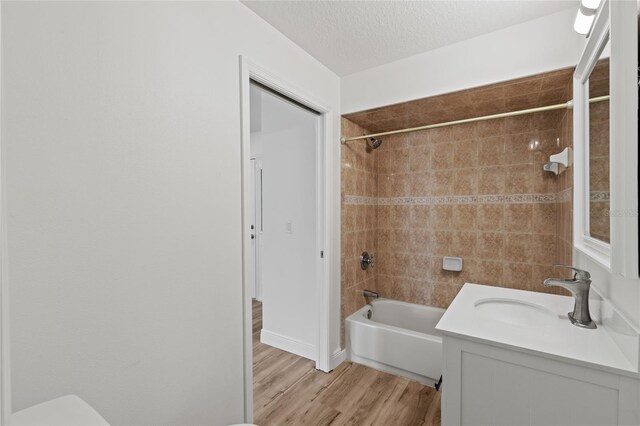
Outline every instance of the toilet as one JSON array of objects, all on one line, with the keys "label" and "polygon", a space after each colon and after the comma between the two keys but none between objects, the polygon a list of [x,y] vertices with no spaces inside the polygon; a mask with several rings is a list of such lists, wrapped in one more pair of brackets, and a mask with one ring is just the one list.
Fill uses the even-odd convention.
[{"label": "toilet", "polygon": [[17,426],[38,426],[42,425],[55,426],[109,426],[109,424],[100,414],[87,403],[79,397],[75,395],[67,395],[38,404],[16,412],[11,415],[11,424]]}]

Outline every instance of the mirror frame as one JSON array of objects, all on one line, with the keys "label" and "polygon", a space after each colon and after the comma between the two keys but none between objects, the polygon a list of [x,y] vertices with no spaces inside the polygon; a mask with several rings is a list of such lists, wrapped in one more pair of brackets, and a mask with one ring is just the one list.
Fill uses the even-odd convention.
[{"label": "mirror frame", "polygon": [[589,140],[589,78],[609,39],[609,3],[605,0],[598,11],[584,50],[576,67],[573,78],[573,144],[575,161],[574,178],[573,211],[574,247],[588,255],[608,270],[611,270],[611,245],[595,238],[590,235],[590,201]]},{"label": "mirror frame", "polygon": [[[638,279],[639,248],[638,229],[638,149],[637,108],[638,104],[637,85],[637,51],[635,42],[637,38],[637,25],[629,25],[628,20],[637,20],[637,2],[621,2],[604,0],[598,11],[584,50],[576,67],[573,79],[573,141],[574,155],[573,234],[574,248],[599,264],[609,272],[629,278]],[[607,42],[610,42],[610,216],[610,245],[591,236],[589,228],[589,88],[588,79]]]}]

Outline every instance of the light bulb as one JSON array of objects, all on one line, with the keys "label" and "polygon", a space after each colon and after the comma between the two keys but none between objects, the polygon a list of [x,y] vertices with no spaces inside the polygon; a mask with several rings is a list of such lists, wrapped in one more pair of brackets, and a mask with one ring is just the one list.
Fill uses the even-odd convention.
[{"label": "light bulb", "polygon": [[596,10],[597,10],[601,2],[601,0],[581,0],[581,5],[589,9]]},{"label": "light bulb", "polygon": [[585,15],[580,8],[576,16],[574,23],[574,29],[577,33],[585,35],[589,33],[594,19],[594,15]]}]

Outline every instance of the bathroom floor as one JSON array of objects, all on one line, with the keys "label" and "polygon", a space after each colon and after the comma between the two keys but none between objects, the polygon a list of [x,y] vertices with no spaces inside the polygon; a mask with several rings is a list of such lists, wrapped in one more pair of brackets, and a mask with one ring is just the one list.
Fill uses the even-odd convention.
[{"label": "bathroom floor", "polygon": [[262,326],[262,303],[253,301],[254,402],[254,423],[261,426],[278,425],[440,425],[440,393],[416,382],[372,369],[361,365],[345,362],[328,374],[315,369],[312,361],[260,343],[259,337]]}]

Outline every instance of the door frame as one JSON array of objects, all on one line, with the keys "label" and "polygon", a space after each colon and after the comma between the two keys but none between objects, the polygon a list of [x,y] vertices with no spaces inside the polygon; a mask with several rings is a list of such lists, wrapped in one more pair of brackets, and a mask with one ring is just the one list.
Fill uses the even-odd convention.
[{"label": "door frame", "polygon": [[250,158],[250,177],[249,179],[250,191],[253,195],[252,216],[251,220],[254,227],[252,234],[256,237],[252,239],[254,246],[254,253],[253,264],[250,264],[250,272],[249,279],[253,287],[252,298],[262,302],[262,284],[260,279],[261,263],[260,249],[262,234],[262,161],[261,157]]},{"label": "door frame", "polygon": [[[4,120],[2,106],[2,66],[1,62],[2,54],[0,45],[0,426],[9,424],[9,418],[11,414],[11,402],[9,356],[9,308],[8,255],[7,227],[6,224],[7,219],[6,188],[6,166],[5,161],[6,155],[6,145],[2,139]],[[1,34],[2,9],[0,6],[0,32]]]},{"label": "door frame", "polygon": [[316,153],[317,157],[317,169],[316,186],[318,211],[316,235],[317,247],[316,268],[318,275],[316,282],[316,294],[310,299],[315,302],[318,316],[318,329],[316,347],[316,368],[325,372],[331,371],[336,356],[331,353],[331,337],[332,326],[336,324],[331,317],[336,308],[332,309],[332,276],[339,268],[339,250],[335,236],[339,234],[339,217],[335,218],[335,203],[333,189],[335,182],[333,178],[335,167],[333,158],[336,141],[332,139],[333,131],[333,111],[322,103],[248,59],[240,54],[241,157],[242,183],[242,202],[243,314],[244,326],[243,337],[245,421],[250,423],[253,419],[252,313],[250,271],[251,263],[247,261],[251,255],[250,231],[251,218],[250,187],[250,81],[255,81],[314,110],[320,114],[319,119]]}]

